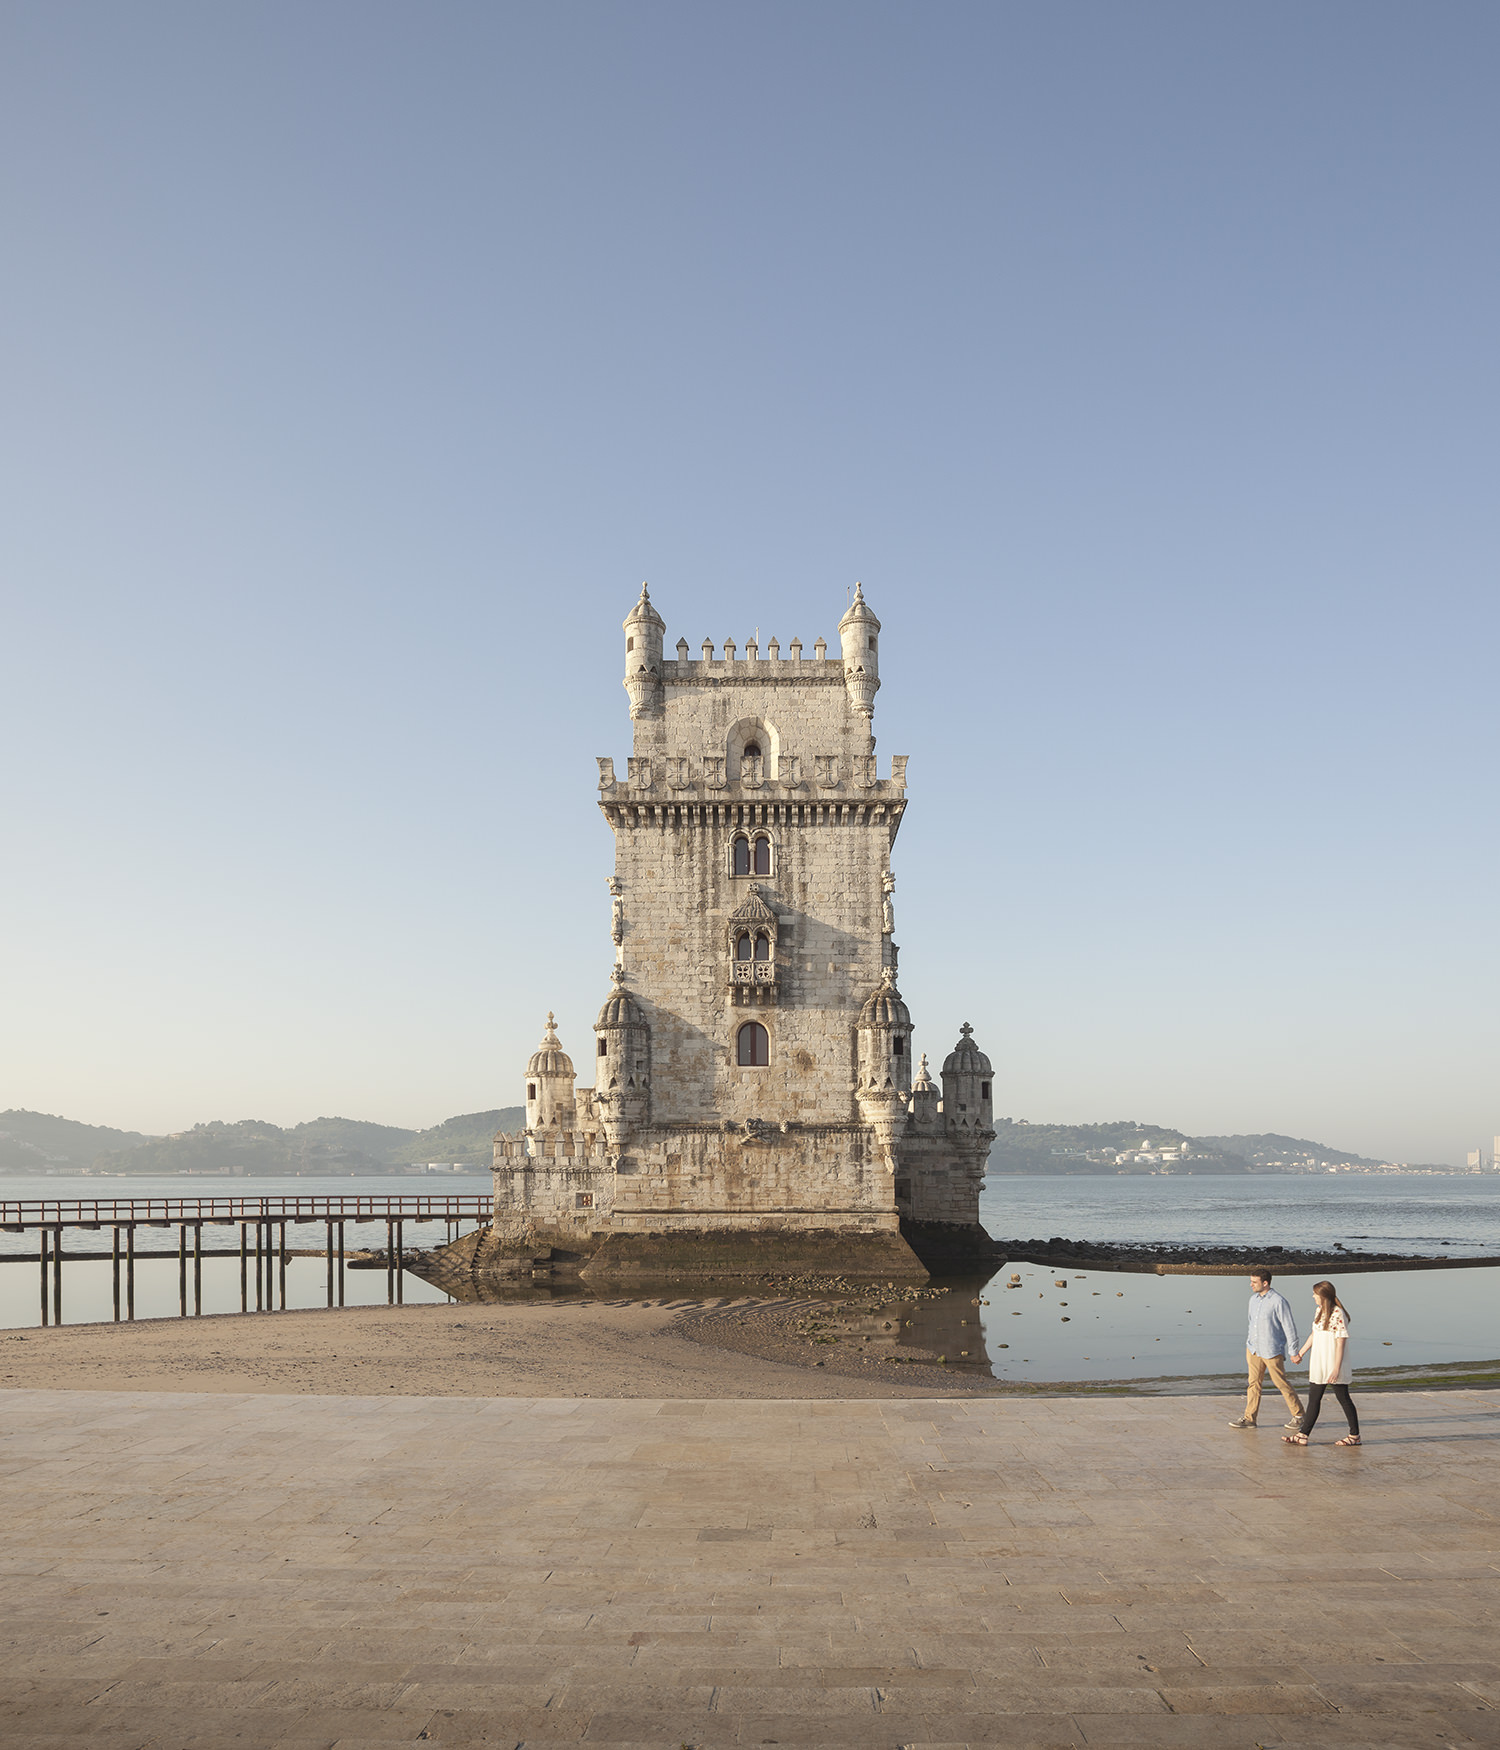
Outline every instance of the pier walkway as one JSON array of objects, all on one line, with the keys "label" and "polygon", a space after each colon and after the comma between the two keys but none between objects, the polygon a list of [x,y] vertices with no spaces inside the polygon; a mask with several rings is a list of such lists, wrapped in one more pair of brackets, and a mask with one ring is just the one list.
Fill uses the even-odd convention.
[{"label": "pier walkway", "polygon": [[[463,1223],[488,1221],[493,1200],[484,1193],[422,1192],[391,1194],[152,1197],[99,1197],[78,1199],[0,1199],[0,1232],[37,1235],[41,1325],[62,1323],[64,1263],[111,1261],[113,1272],[113,1320],[134,1320],[137,1260],[176,1257],[179,1268],[179,1311],[188,1317],[190,1279],[193,1315],[202,1316],[202,1264],[204,1257],[236,1255],[233,1248],[205,1248],[205,1228],[239,1228],[240,1311],[286,1309],[287,1226],[323,1226],[327,1261],[327,1306],[344,1305],[347,1226],[384,1222],[388,1300],[402,1303],[406,1224],[446,1223],[448,1239],[455,1238]],[[64,1235],[68,1230],[111,1233],[111,1251],[88,1248],[65,1251]],[[176,1251],[138,1249],[137,1231],[177,1228]],[[5,1262],[21,1262],[13,1253]]]}]

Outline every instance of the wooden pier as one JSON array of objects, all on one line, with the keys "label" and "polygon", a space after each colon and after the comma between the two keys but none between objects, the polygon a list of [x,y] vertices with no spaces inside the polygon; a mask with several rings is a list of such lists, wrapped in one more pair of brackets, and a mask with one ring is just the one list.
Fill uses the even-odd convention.
[{"label": "wooden pier", "polygon": [[[0,1230],[13,1233],[37,1232],[39,1241],[40,1323],[62,1324],[64,1262],[112,1260],[114,1321],[135,1319],[136,1264],[141,1258],[178,1258],[179,1316],[188,1317],[190,1263],[193,1316],[202,1314],[202,1263],[205,1256],[236,1256],[233,1248],[204,1248],[204,1228],[239,1228],[240,1311],[286,1310],[288,1226],[322,1225],[325,1239],[327,1306],[345,1304],[345,1226],[385,1221],[388,1303],[402,1303],[405,1223],[446,1222],[450,1241],[463,1221],[489,1221],[493,1202],[487,1194],[410,1194],[403,1195],[299,1196],[0,1200]],[[64,1230],[99,1231],[112,1228],[111,1252],[64,1251]],[[177,1251],[138,1249],[137,1230],[169,1230],[177,1228]]]}]

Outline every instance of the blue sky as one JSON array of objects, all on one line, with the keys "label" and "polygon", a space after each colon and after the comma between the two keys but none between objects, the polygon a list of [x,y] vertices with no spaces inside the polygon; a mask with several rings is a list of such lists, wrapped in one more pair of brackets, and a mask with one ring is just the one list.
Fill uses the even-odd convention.
[{"label": "blue sky", "polygon": [[669,637],[830,636],[856,577],[883,621],[879,752],[911,755],[912,801],[896,851],[903,989],[934,1057],[968,1018],[997,1065],[999,1110],[1036,1119],[1138,1118],[1196,1131],[1282,1129],[1393,1158],[1454,1160],[1500,1128],[1497,872],[1497,171],[1500,17],[1491,6],[470,5],[0,6],[0,581],[5,637],[0,1102],[153,1130],[251,1114],[287,1123],[329,1112],[413,1125],[513,1101],[548,1007],[578,1049],[607,986],[609,835],[595,809],[593,755],[628,751],[618,625],[647,577]]}]

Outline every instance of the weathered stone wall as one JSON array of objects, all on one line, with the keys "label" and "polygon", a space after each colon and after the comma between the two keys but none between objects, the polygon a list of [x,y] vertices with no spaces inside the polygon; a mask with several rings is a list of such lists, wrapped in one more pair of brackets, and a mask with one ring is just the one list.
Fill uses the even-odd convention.
[{"label": "weathered stone wall", "polygon": [[524,1135],[496,1137],[494,1223],[496,1232],[520,1235],[533,1230],[549,1244],[589,1248],[589,1235],[596,1229],[607,1229],[615,1197],[616,1171],[613,1159],[603,1150],[588,1147],[585,1137],[571,1133],[531,1138],[529,1152]]},{"label": "weathered stone wall", "polygon": [[783,1226],[789,1229],[836,1226],[876,1230],[897,1228],[893,1177],[878,1159],[865,1126],[797,1124],[786,1129],[754,1121],[749,1132],[728,1126],[655,1128],[641,1136],[622,1163],[616,1180],[613,1227],[623,1231]]}]

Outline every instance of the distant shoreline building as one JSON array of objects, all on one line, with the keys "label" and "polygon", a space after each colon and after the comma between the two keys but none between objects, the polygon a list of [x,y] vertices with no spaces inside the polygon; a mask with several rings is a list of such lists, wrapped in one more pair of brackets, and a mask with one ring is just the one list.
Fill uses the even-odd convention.
[{"label": "distant shoreline building", "polygon": [[878,774],[872,721],[879,676],[879,622],[858,588],[839,626],[841,656],[755,640],[663,655],[664,625],[645,587],[623,626],[633,745],[622,775],[611,757],[599,759],[598,803],[615,836],[614,870],[608,880],[614,960],[609,992],[593,1026],[594,1086],[582,1088],[552,1018],[526,1070],[526,1128],[494,1140],[495,1240],[520,1252],[545,1245],[598,1271],[683,1267],[732,1273],[791,1260],[887,1274],[922,1274],[918,1252],[987,1247],[977,1209],[993,1128],[993,1069],[965,1023],[935,1082],[924,1057],[913,1065],[913,1020],[898,988],[891,851],[908,803],[905,755]]}]

